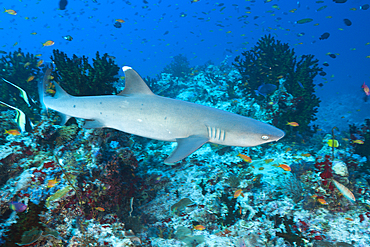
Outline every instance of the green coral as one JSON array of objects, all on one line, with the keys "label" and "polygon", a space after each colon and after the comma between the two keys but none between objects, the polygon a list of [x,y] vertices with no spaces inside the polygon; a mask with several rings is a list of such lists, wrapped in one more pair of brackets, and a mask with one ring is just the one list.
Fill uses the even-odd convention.
[{"label": "green coral", "polygon": [[57,68],[52,74],[53,80],[57,82],[70,94],[76,96],[93,96],[105,94],[109,95],[117,93],[114,84],[118,82],[119,78],[118,77],[119,68],[106,52],[101,58],[98,51],[97,53],[92,65],[89,64],[88,58],[84,56],[80,57],[74,55],[70,58],[63,52],[57,50],[53,50],[53,55],[51,58]]},{"label": "green coral", "polygon": [[[312,55],[303,55],[299,58],[295,53],[294,49],[290,49],[288,44],[282,42],[269,35],[264,35],[251,50],[243,52],[244,60],[240,56],[236,56],[234,65],[238,70],[242,77],[242,83],[237,86],[244,93],[250,93],[262,105],[269,111],[273,119],[273,124],[279,128],[283,129],[287,132],[291,131],[290,126],[286,126],[287,122],[298,122],[299,126],[294,130],[305,131],[312,120],[316,120],[315,115],[319,106],[320,100],[315,94],[313,79],[323,69],[318,66],[318,60]],[[258,96],[253,92],[264,84],[271,84],[276,85],[280,94],[274,103],[278,105],[278,111],[267,104],[267,100],[262,96]]]}]

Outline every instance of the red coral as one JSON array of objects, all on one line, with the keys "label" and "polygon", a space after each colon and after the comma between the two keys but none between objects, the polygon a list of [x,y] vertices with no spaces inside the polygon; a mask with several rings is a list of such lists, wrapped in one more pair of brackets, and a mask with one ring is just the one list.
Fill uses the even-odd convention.
[{"label": "red coral", "polygon": [[[332,178],[333,177],[332,168],[332,163],[330,160],[330,156],[326,154],[325,159],[323,162],[318,162],[317,163],[318,159],[316,159],[317,164],[316,162],[315,166],[318,170],[318,172],[322,172],[320,174],[320,176],[323,180],[322,181],[323,186],[328,184],[328,179]],[[330,190],[333,190],[334,188],[333,186],[329,186]]]}]

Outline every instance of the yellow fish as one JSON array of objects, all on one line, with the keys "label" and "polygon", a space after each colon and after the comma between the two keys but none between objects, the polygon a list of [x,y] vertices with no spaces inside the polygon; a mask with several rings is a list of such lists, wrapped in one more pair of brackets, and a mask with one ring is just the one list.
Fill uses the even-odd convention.
[{"label": "yellow fish", "polygon": [[360,140],[356,140],[351,142],[354,142],[352,143],[360,144],[364,144],[364,141]]},{"label": "yellow fish", "polygon": [[291,170],[290,166],[283,164],[279,164],[278,168],[279,167],[281,168],[285,171],[291,171]]},{"label": "yellow fish", "polygon": [[198,225],[194,226],[195,231],[196,230],[200,230],[200,231],[205,229],[206,228],[202,225]]},{"label": "yellow fish", "polygon": [[115,21],[121,23],[125,23],[125,21],[121,19],[115,19]]},{"label": "yellow fish", "polygon": [[11,15],[17,15],[17,12],[11,9],[5,9],[4,7],[4,12],[5,12]]},{"label": "yellow fish", "polygon": [[246,162],[251,163],[252,161],[252,160],[249,156],[245,155],[239,153],[237,156],[238,156]]},{"label": "yellow fish", "polygon": [[28,67],[28,66],[32,63],[28,62],[24,65],[24,68]]},{"label": "yellow fish", "polygon": [[9,129],[11,130],[5,130],[5,134],[9,134],[15,136],[16,135],[20,135],[20,132],[18,130],[14,129]]},{"label": "yellow fish", "polygon": [[330,141],[329,139],[327,143],[329,147],[338,147],[339,146],[339,142],[336,140],[330,139]]},{"label": "yellow fish", "polygon": [[55,42],[53,41],[49,40],[47,41],[42,44],[44,47],[47,46],[51,46],[55,44]]},{"label": "yellow fish", "polygon": [[43,63],[45,61],[41,60],[39,62],[38,60],[37,67],[40,67]]},{"label": "yellow fish", "polygon": [[320,198],[316,200],[320,203],[320,204],[327,205],[327,203],[324,199]]},{"label": "yellow fish", "polygon": [[47,188],[52,188],[53,187],[58,183],[57,178],[56,178],[52,180],[48,180],[48,183]]},{"label": "yellow fish", "polygon": [[238,198],[241,194],[243,198],[244,196],[242,192],[242,189],[237,189],[239,190],[236,190],[234,194],[234,198]]},{"label": "yellow fish", "polygon": [[103,212],[105,211],[105,209],[101,207],[95,207],[96,210]]},{"label": "yellow fish", "polygon": [[296,127],[300,125],[296,122],[289,122],[286,124],[294,127]]},{"label": "yellow fish", "polygon": [[32,75],[28,77],[27,82],[28,82],[32,81],[35,77]]}]

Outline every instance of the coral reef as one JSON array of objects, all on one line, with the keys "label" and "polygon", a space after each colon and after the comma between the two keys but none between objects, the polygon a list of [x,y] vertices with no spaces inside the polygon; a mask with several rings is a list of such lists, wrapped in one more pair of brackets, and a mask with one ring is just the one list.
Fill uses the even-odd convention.
[{"label": "coral reef", "polygon": [[118,74],[119,68],[106,52],[101,58],[98,51],[92,65],[89,64],[88,58],[84,56],[79,57],[74,54],[70,59],[64,52],[57,50],[53,50],[53,55],[51,58],[57,68],[52,74],[53,80],[57,82],[70,94],[76,96],[92,96],[106,94],[112,94],[117,93],[115,88],[113,86],[118,80]]},{"label": "coral reef", "polygon": [[[313,79],[323,69],[318,66],[318,60],[312,55],[304,55],[299,58],[295,55],[294,49],[290,49],[288,44],[285,44],[270,35],[266,35],[260,39],[254,47],[250,50],[242,53],[243,58],[237,55],[233,64],[238,70],[242,78],[242,82],[236,86],[245,94],[250,94],[267,109],[274,125],[288,132],[292,132],[291,127],[286,125],[289,122],[296,122],[300,125],[294,129],[302,132],[307,131],[311,121],[315,120],[315,115],[320,102],[319,98],[315,94]],[[265,84],[270,84],[275,85],[278,89],[270,96],[264,97],[254,93],[260,86]],[[231,86],[235,85],[234,82]]]}]

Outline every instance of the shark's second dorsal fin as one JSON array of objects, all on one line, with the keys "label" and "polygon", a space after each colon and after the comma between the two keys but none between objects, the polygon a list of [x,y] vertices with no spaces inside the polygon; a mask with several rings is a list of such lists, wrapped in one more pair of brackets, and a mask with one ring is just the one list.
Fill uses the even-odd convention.
[{"label": "shark's second dorsal fin", "polygon": [[123,72],[124,70],[125,76],[125,87],[123,91],[118,94],[120,96],[125,96],[133,94],[139,94],[154,95],[154,94],[147,85],[137,72],[130,67],[126,66],[122,67]]}]

